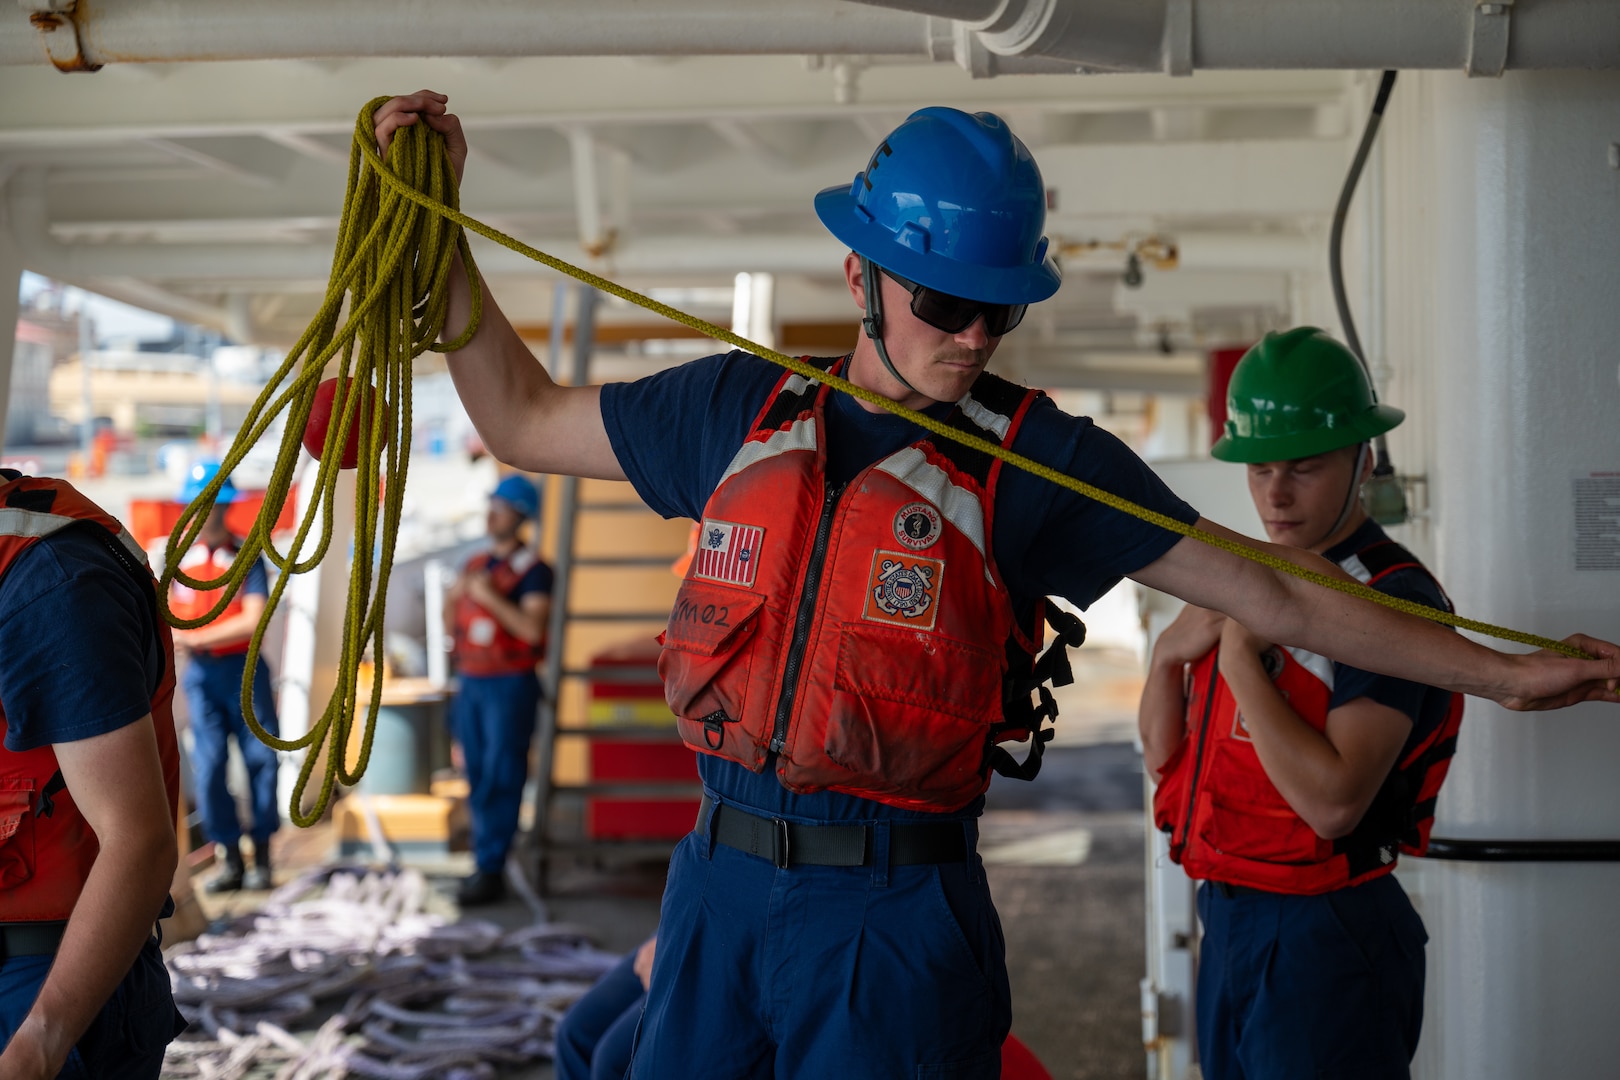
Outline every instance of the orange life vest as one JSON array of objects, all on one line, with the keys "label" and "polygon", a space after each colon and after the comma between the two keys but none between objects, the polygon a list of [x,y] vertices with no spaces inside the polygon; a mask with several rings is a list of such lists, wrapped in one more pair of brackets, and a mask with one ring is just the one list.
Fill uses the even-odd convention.
[{"label": "orange life vest", "polygon": [[[1218,671],[1218,646],[1193,666],[1188,697],[1186,737],[1163,768],[1154,799],[1155,822],[1170,838],[1170,855],[1194,878],[1299,895],[1314,895],[1358,884],[1393,871],[1399,852],[1420,855],[1426,850],[1438,795],[1455,751],[1462,715],[1463,696],[1452,694],[1443,722],[1396,763],[1362,820],[1349,835],[1333,841],[1322,838],[1291,808],[1265,773],[1231,691]],[[1264,658],[1273,682],[1295,713],[1316,729],[1326,730],[1334,664],[1325,657],[1294,648],[1275,648]],[[1371,586],[1402,569],[1426,570],[1408,551],[1383,539],[1343,560],[1340,567]]]},{"label": "orange life vest", "polygon": [[[510,675],[532,672],[545,654],[544,642],[531,644],[510,633],[493,615],[464,593],[457,600],[454,611],[454,658],[458,674],[479,677]],[[467,571],[489,573],[492,586],[502,595],[510,597],[537,558],[532,551],[520,547],[511,558],[503,560],[488,552],[474,556],[467,564]]]},{"label": "orange life vest", "polygon": [[[912,810],[958,810],[986,789],[991,768],[1033,776],[1045,738],[1039,723],[1056,712],[1043,688],[1042,707],[1031,707],[1029,694],[1044,677],[1067,681],[1061,641],[1037,663],[1039,623],[1021,628],[990,549],[1000,461],[952,441],[924,438],[868,466],[842,488],[829,488],[825,480],[827,386],[792,373],[781,379],[705,506],[698,543],[661,641],[659,669],[682,738],[691,748],[762,770],[773,751],[780,783],[800,794],[828,789]],[[1038,392],[983,374],[945,422],[992,442],[1010,445]],[[1030,763],[1020,766],[996,743],[1036,734]],[[1076,645],[1083,630],[1074,618],[1060,635]],[[824,371],[836,360],[813,360]]]},{"label": "orange life vest", "polygon": [[[8,724],[0,701],[0,922],[59,921],[69,918],[99,850],[98,841],[63,782],[52,747],[48,745],[17,753],[2,747]],[[168,626],[157,614],[156,583],[147,566],[145,554],[119,523],[62,480],[25,477],[7,482],[0,476],[0,578],[33,543],[67,528],[91,523],[116,558],[152,592],[154,621],[164,652],[165,670],[150,703],[172,820],[178,807],[179,761],[171,708],[175,682],[172,644]]]},{"label": "orange life vest", "polygon": [[[214,580],[229,571],[237,550],[235,543],[217,548],[198,542],[182,558],[179,569],[199,580]],[[207,615],[218,602],[225,589],[195,590],[175,579],[170,586],[170,611],[177,619],[194,619]],[[250,646],[251,634],[238,641],[212,646],[205,651],[209,654],[218,656],[246,653]],[[238,590],[211,622],[229,619],[243,611],[242,591]]]}]

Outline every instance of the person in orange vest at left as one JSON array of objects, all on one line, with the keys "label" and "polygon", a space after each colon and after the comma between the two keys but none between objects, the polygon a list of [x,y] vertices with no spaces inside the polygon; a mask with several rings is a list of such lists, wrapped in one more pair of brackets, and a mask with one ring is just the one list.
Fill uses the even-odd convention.
[{"label": "person in orange vest at left", "polygon": [[451,708],[451,731],[461,747],[469,788],[469,806],[476,871],[459,886],[456,899],[464,906],[493,902],[505,895],[504,867],[516,830],[541,691],[536,668],[543,655],[554,572],[519,538],[522,524],[539,516],[539,492],[530,480],[515,474],[503,478],[491,494],[487,516],[489,549],[472,557],[447,595],[444,609],[447,632],[452,636],[459,688]]},{"label": "person in orange vest at left", "polygon": [[[175,640],[190,657],[182,681],[190,714],[192,768],[205,836],[221,850],[224,867],[203,886],[208,893],[271,888],[270,838],[281,825],[277,800],[277,754],[248,730],[241,707],[241,689],[249,644],[268,597],[268,575],[262,558],[251,568],[241,589],[215,620],[196,629],[176,632]],[[238,497],[234,485],[227,478],[195,545],[182,557],[180,568],[198,580],[217,578],[229,568],[241,543],[225,528],[226,507]],[[252,815],[253,866],[246,867],[239,842],[243,833],[236,801],[227,784],[228,740],[234,737],[246,768]],[[255,669],[253,702],[256,720],[271,734],[279,734],[269,669],[261,656]],[[181,619],[206,615],[218,601],[219,591],[196,591],[176,581],[171,587],[170,610]],[[220,465],[205,460],[194,465],[179,500],[190,503],[216,475]]]},{"label": "person in orange vest at left", "polygon": [[120,524],[63,481],[0,469],[0,1047],[0,1077],[44,1080],[59,1076],[156,1080],[167,1043],[186,1026],[174,1004],[156,921],[173,911],[168,894],[179,856],[175,838],[180,765],[171,708],[175,680],[170,636],[158,610],[156,586],[141,550]]}]

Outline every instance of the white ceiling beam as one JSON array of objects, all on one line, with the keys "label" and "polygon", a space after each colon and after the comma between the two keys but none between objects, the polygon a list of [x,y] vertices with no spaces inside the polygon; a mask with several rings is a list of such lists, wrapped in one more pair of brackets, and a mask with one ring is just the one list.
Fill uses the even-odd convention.
[{"label": "white ceiling beam", "polygon": [[179,160],[190,162],[207,171],[257,187],[271,187],[285,177],[290,161],[284,153],[274,149],[263,140],[252,136],[229,136],[206,139],[180,139],[150,138],[141,140],[142,144],[161,151]]},{"label": "white ceiling beam", "polygon": [[1059,214],[1051,229],[1062,232],[1063,215],[1141,215],[1160,219],[1216,216],[1273,219],[1330,213],[1343,179],[1344,155],[1340,143],[1306,139],[1292,140],[1167,143],[1046,147],[1038,157],[1046,186],[1057,191]]},{"label": "white ceiling beam", "polygon": [[349,153],[310,135],[291,130],[268,129],[262,132],[264,138],[295,152],[313,159],[347,166],[349,159]]},{"label": "white ceiling beam", "polygon": [[253,133],[269,129],[304,134],[351,134],[359,107],[383,88],[431,85],[446,92],[468,131],[704,121],[713,117],[768,121],[775,118],[844,119],[877,116],[880,135],[921,103],[960,101],[971,88],[971,107],[1007,111],[1026,108],[1076,113],[1128,111],[1177,104],[1235,107],[1286,104],[1308,107],[1340,101],[1349,79],[1340,72],[1216,72],[1180,79],[1135,74],[1081,81],[1067,76],[1036,76],[973,82],[950,64],[871,68],[864,76],[861,102],[843,107],[831,102],[829,77],[778,57],[704,58],[651,65],[614,57],[515,61],[497,77],[476,77],[440,59],[362,61],[333,74],[290,63],[221,63],[180,65],[165,79],[134,83],[115,79],[118,92],[110,92],[107,72],[71,80],[50,69],[0,67],[0,100],[29,101],[29,108],[0,115],[0,147],[70,145],[154,137],[177,138]]},{"label": "white ceiling beam", "polygon": [[718,118],[708,121],[708,127],[735,151],[777,169],[797,168],[808,158],[814,146],[816,132],[804,121],[776,120],[773,126],[790,129],[773,137],[765,135],[759,123],[733,118]]}]

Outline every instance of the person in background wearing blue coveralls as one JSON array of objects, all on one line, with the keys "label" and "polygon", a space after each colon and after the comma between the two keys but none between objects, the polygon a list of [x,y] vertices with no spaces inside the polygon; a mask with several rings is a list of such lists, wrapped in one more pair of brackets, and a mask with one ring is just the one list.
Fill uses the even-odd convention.
[{"label": "person in background wearing blue coveralls", "polygon": [[[975,842],[996,737],[1040,725],[1029,703],[1028,645],[1040,597],[1056,593],[1085,608],[1124,576],[1232,616],[1261,633],[1377,671],[1488,694],[1522,709],[1619,698],[1620,647],[1580,637],[1594,661],[1500,655],[1430,623],[1319,587],[1125,515],[1013,468],[1002,469],[895,416],[740,351],[698,360],[627,385],[565,387],[554,384],[485,289],[478,331],[447,359],[460,396],[492,455],[523,470],[629,481],[655,511],[704,522],[693,565],[672,613],[660,666],[684,741],[698,750],[706,809],[672,856],[652,977],[629,1074],[637,1080],[997,1078],[1012,1013],[1002,935]],[[1170,516],[1231,538],[1175,496],[1117,438],[984,371],[1002,337],[1060,284],[1043,232],[1047,192],[1031,154],[996,115],[929,107],[889,134],[853,179],[816,196],[819,219],[848,249],[842,278],[865,330],[846,357],[826,360],[856,384]],[[467,141],[443,94],[425,91],[389,100],[373,114],[380,146],[419,119],[440,133],[459,174]],[[472,288],[460,263],[451,272],[446,336],[469,324]],[[1328,570],[1330,564],[1274,544],[1267,551]],[[986,641],[1006,628],[1021,629],[1024,640]]]},{"label": "person in background wearing blue coveralls", "polygon": [[543,656],[553,572],[518,536],[521,526],[539,515],[539,493],[532,481],[511,474],[501,480],[490,497],[487,518],[490,548],[472,558],[447,594],[445,608],[446,629],[452,638],[459,688],[451,707],[451,732],[460,745],[470,790],[469,805],[476,870],[458,888],[457,901],[465,906],[494,902],[505,895],[504,867],[516,831],[541,692],[536,666]]},{"label": "person in background wearing blue coveralls", "polygon": [[[189,710],[192,772],[205,835],[222,853],[224,867],[204,884],[205,891],[266,890],[272,887],[271,838],[280,826],[277,753],[253,735],[242,716],[242,685],[250,641],[264,608],[269,592],[266,564],[261,557],[249,570],[243,586],[214,621],[192,630],[174,632],[175,643],[189,656],[182,683]],[[221,576],[233,562],[241,543],[225,527],[226,508],[238,495],[228,478],[194,546],[183,556],[179,567],[194,578],[208,580]],[[228,742],[234,738],[247,772],[254,864],[246,868],[240,844],[243,833],[236,800],[228,786]],[[270,735],[279,735],[270,670],[261,656],[254,672],[253,697],[255,717]],[[171,583],[170,609],[178,619],[206,615],[217,602],[220,590],[197,591],[177,581]],[[217,462],[205,461],[194,464],[178,500],[190,503],[219,471]]]}]

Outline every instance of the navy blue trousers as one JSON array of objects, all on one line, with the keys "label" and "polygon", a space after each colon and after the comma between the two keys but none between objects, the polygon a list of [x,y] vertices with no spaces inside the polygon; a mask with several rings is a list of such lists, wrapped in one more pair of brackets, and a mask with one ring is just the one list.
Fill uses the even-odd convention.
[{"label": "navy blue trousers", "polygon": [[960,863],[888,867],[886,826],[878,826],[873,848],[884,856],[872,867],[797,866],[780,870],[768,860],[712,842],[705,829],[685,837],[674,853],[662,908],[658,948],[630,1074],[636,1080],[755,1080],[880,1080],[994,1080],[1000,1076],[1001,1049],[1011,1024],[1003,935],[977,854]]},{"label": "navy blue trousers", "polygon": [[556,1080],[623,1080],[629,1068],[636,1030],[647,993],[633,969],[635,952],[630,952],[570,1008],[558,1025],[556,1037]]},{"label": "navy blue trousers", "polygon": [[[222,656],[192,655],[183,677],[183,687],[189,707],[192,738],[191,762],[206,837],[217,844],[236,845],[243,833],[235,800],[227,787],[227,740],[235,737],[246,768],[252,814],[251,836],[257,850],[281,826],[277,793],[278,754],[258,740],[246,726],[241,707],[241,687],[246,661],[246,653]],[[279,735],[269,669],[261,658],[255,671],[254,708],[257,721],[272,735]]]},{"label": "navy blue trousers", "polygon": [[1426,931],[1395,877],[1386,875],[1362,885],[1312,897],[1246,893],[1229,896],[1206,882],[1197,893],[1204,931],[1198,976],[1197,1019],[1200,1060],[1206,1080],[1406,1080],[1421,1030],[1424,992]]},{"label": "navy blue trousers", "polygon": [[468,779],[472,842],[477,870],[486,873],[502,872],[516,831],[541,692],[537,676],[532,671],[514,675],[462,677],[451,711],[451,733],[461,745]]},{"label": "navy blue trousers", "polygon": [[[71,1051],[58,1080],[155,1080],[160,1074],[166,1045],[187,1025],[173,1004],[170,982],[155,938],[144,946],[132,968]],[[55,958],[49,955],[9,957],[0,963],[0,1045],[6,1044],[31,1009]]]}]

